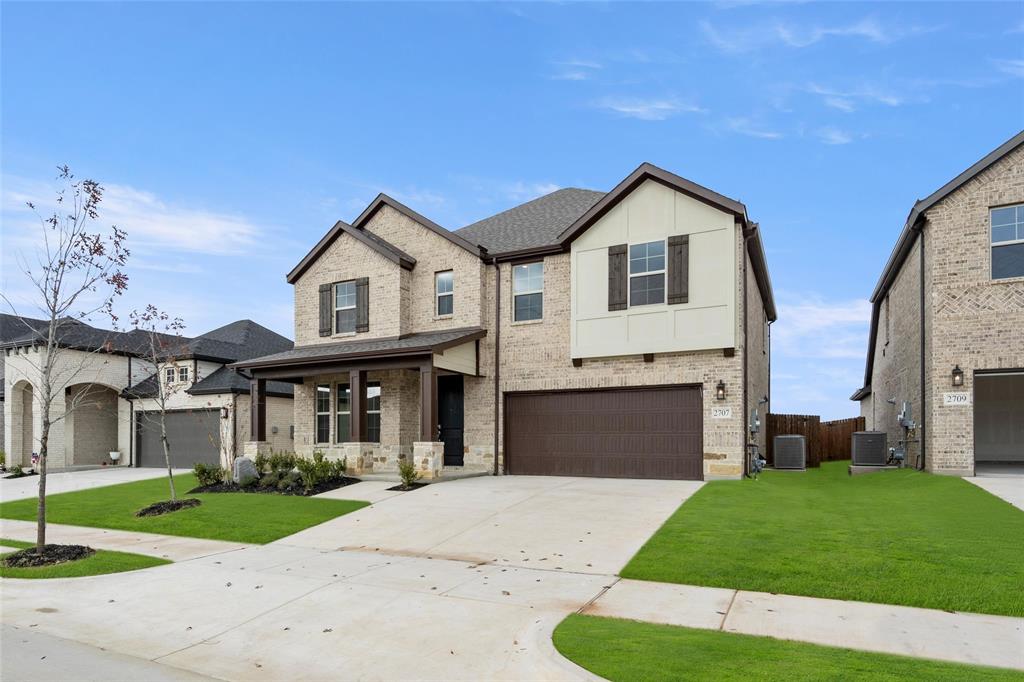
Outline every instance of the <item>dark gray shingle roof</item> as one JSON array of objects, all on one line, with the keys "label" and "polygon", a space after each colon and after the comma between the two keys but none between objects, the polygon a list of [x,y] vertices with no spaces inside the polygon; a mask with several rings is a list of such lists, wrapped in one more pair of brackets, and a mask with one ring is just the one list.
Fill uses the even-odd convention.
[{"label": "dark gray shingle roof", "polygon": [[493,254],[557,244],[559,235],[604,196],[604,192],[566,187],[457,230],[456,234],[475,244],[480,244]]},{"label": "dark gray shingle roof", "polygon": [[343,360],[349,357],[410,353],[419,351],[428,352],[436,348],[443,348],[474,338],[479,338],[487,332],[479,327],[472,327],[410,334],[406,336],[309,345],[296,347],[291,350],[245,361],[238,362],[234,366],[239,368],[260,367],[323,360]]}]

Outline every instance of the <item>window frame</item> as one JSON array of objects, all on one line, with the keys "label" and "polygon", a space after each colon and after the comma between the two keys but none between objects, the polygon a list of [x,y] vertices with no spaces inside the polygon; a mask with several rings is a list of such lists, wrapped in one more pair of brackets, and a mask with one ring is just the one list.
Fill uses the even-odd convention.
[{"label": "window frame", "polygon": [[[319,445],[330,445],[332,436],[331,431],[333,390],[330,384],[318,383],[314,385],[314,444]],[[327,421],[327,432],[325,440],[320,440],[320,431],[319,424],[321,416],[325,416]],[[327,388],[327,411],[323,413],[320,409],[320,393],[323,388]]]},{"label": "window frame", "polygon": [[164,380],[166,385],[173,384],[177,382],[177,375],[176,368],[173,366],[169,367],[166,367],[164,371],[165,371]]},{"label": "window frame", "polygon": [[[542,259],[538,261],[532,261],[524,263],[517,263],[512,265],[512,322],[542,322],[544,318],[544,261]],[[516,269],[522,267],[528,267],[532,265],[540,265],[541,269],[540,277],[541,281],[540,289],[534,289],[518,292],[517,293],[515,288],[516,282]],[[516,312],[516,299],[521,296],[535,295],[541,294],[541,317],[525,319],[518,319]]]},{"label": "window frame", "polygon": [[[434,276],[435,284],[435,298],[434,313],[437,318],[445,318],[452,317],[454,313],[454,269],[446,269],[448,270],[436,271]],[[446,292],[441,292],[439,287],[442,275],[451,275],[451,290]],[[440,307],[442,298],[450,296],[451,302],[451,311],[443,314]]]},{"label": "window frame", "polygon": [[[1024,210],[1024,202],[1006,205],[994,206],[989,207],[989,235],[990,281],[999,282],[1024,277],[1024,272],[1003,277],[996,277],[994,273],[994,249],[1024,244],[1024,222],[1015,216]],[[993,219],[993,212],[1003,209],[1014,209],[1015,215],[1014,224],[1016,239],[994,242],[995,225]]]},{"label": "window frame", "polygon": [[[663,239],[644,242],[633,243],[627,244],[627,250],[626,254],[627,258],[627,309],[637,306],[660,305],[665,305],[667,298],[666,290],[667,288],[667,262],[668,254],[667,239]],[[637,273],[633,273],[631,264],[633,260],[631,256],[633,246],[647,245],[661,242],[663,249],[662,255],[663,263],[662,269],[658,270],[651,270]],[[638,303],[634,304],[632,298],[632,282],[635,277],[646,277],[655,275],[661,275],[662,279],[662,299],[660,302],[648,303]],[[650,258],[650,256],[645,256],[645,260]]]},{"label": "window frame", "polygon": [[[363,442],[369,442],[380,443],[381,413],[380,397],[382,393],[380,381],[366,382],[367,420],[367,434]],[[338,420],[342,415],[348,416],[348,433],[351,437],[351,426],[352,404],[350,388],[350,384],[346,382],[336,382],[334,386],[334,395],[331,403],[334,409],[333,416],[333,423],[335,428],[334,443],[339,445],[347,441],[340,440],[340,431]],[[378,408],[374,410],[369,408],[369,390],[375,387],[378,391]],[[376,440],[370,439],[370,415],[377,415]],[[344,411],[340,410],[338,400],[343,392],[349,394],[348,409]]]},{"label": "window frame", "polygon": [[177,368],[177,381],[180,383],[189,383],[190,372],[189,367],[186,365]]},{"label": "window frame", "polygon": [[[332,326],[334,334],[356,334],[358,312],[357,314],[358,300],[356,289],[356,279],[351,279],[333,283],[332,291]],[[352,285],[352,302],[351,306],[338,306],[338,289],[343,285]],[[341,330],[338,326],[338,313],[342,311],[347,311],[349,310],[353,311],[351,330]]]}]

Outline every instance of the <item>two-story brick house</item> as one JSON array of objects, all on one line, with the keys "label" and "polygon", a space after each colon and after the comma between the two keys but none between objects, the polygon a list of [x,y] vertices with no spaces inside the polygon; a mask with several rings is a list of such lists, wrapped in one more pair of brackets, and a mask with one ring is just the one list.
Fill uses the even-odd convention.
[{"label": "two-story brick house", "polygon": [[1024,464],[1024,135],[1022,131],[926,198],[916,202],[871,297],[873,307],[864,386],[853,394],[870,429],[886,431],[893,447],[904,437],[896,416],[904,401],[910,404],[916,428],[907,447],[909,463],[940,474],[973,475],[978,464]]},{"label": "two-story brick house", "polygon": [[395,472],[401,458],[411,457],[424,476],[438,476],[447,468],[498,473],[701,479],[742,474],[750,411],[768,412],[769,324],[776,316],[760,231],[740,203],[646,163],[608,192],[562,189],[459,230],[451,232],[387,196],[379,195],[351,225],[339,221],[288,275],[295,297],[295,349],[233,365],[252,379],[252,453],[264,446],[263,394],[267,380],[295,383],[296,450],[306,455],[318,450],[332,457],[345,457],[352,472]]}]

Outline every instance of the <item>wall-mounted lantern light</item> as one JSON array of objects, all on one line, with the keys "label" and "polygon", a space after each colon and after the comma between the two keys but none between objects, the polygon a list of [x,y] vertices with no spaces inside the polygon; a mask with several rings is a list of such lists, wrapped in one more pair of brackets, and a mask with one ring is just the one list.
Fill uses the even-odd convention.
[{"label": "wall-mounted lantern light", "polygon": [[964,382],[964,373],[962,369],[957,364],[952,371],[951,375],[952,379],[952,386],[957,387],[962,387]]},{"label": "wall-mounted lantern light", "polygon": [[716,386],[716,399],[721,401],[726,399],[726,387],[724,381],[720,380]]}]

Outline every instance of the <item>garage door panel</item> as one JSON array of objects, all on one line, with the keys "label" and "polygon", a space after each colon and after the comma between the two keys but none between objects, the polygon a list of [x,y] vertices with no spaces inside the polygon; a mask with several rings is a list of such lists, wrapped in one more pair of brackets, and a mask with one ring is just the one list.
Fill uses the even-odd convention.
[{"label": "garage door panel", "polygon": [[1024,462],[1024,373],[1008,374],[980,374],[975,377],[974,423],[975,441],[975,460],[979,462]]},{"label": "garage door panel", "polygon": [[[196,462],[220,465],[220,411],[208,409],[167,412],[166,425],[172,466],[176,468],[192,468]],[[166,467],[160,436],[161,430],[159,413],[137,413],[137,444],[136,448],[138,467]]]},{"label": "garage door panel", "polygon": [[527,474],[644,478],[701,479],[703,472],[702,402],[699,388],[688,386],[668,388],[554,392],[510,395],[506,397],[506,450],[511,474]]}]

